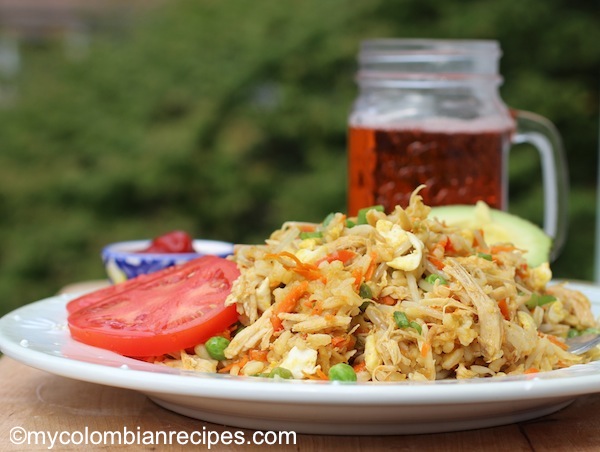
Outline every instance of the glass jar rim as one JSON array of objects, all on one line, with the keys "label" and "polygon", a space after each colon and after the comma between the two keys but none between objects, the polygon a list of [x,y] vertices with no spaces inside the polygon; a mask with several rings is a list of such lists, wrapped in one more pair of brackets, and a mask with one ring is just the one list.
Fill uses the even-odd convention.
[{"label": "glass jar rim", "polygon": [[444,81],[448,83],[457,83],[464,82],[468,79],[479,78],[494,82],[502,82],[498,70],[498,66],[501,50],[498,41],[492,40],[413,39],[394,38],[362,40],[358,57],[359,67],[358,79],[362,80],[369,79],[376,83],[381,83],[384,79],[393,80],[422,79]]},{"label": "glass jar rim", "polygon": [[390,57],[394,56],[399,57],[403,55],[428,54],[444,56],[452,56],[480,54],[482,53],[490,57],[498,58],[501,54],[500,46],[498,40],[476,39],[441,39],[419,38],[375,38],[361,41],[359,58],[376,58],[384,56]]}]

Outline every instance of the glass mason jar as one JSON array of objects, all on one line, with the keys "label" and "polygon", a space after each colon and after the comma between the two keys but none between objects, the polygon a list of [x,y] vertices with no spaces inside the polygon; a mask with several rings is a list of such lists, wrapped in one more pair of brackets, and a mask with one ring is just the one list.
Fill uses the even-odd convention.
[{"label": "glass mason jar", "polygon": [[354,216],[361,207],[380,204],[389,212],[397,205],[406,206],[413,190],[422,184],[426,186],[420,193],[430,206],[453,204],[474,204],[481,199],[493,208],[504,209],[508,208],[508,155],[512,144],[528,142],[540,151],[544,189],[544,229],[554,240],[554,250],[561,247],[566,232],[568,180],[560,136],[549,121],[532,113],[508,109],[497,91],[502,82],[498,67],[501,51],[497,41],[478,40],[376,39],[362,42],[360,50],[357,80],[359,92],[349,119],[348,212]]}]

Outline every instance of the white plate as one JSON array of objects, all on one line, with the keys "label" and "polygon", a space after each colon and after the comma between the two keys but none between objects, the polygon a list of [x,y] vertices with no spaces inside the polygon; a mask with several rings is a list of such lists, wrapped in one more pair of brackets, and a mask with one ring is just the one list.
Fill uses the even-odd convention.
[{"label": "white plate", "polygon": [[[496,426],[530,419],[554,412],[566,406],[578,396],[600,391],[600,362],[534,375],[490,379],[441,381],[422,383],[358,383],[283,381],[185,372],[142,362],[73,341],[67,329],[65,304],[74,295],[62,295],[23,306],[0,319],[0,349],[7,355],[29,366],[74,379],[140,391],[165,408],[198,419],[238,427],[262,430],[284,430],[302,433],[354,435],[363,434],[407,434],[441,432]],[[573,282],[572,287],[581,290],[593,301],[595,314],[600,313],[600,286]]]}]

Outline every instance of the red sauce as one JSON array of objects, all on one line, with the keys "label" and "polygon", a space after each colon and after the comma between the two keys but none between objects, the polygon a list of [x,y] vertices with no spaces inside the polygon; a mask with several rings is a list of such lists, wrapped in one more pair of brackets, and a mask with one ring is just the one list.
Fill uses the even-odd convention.
[{"label": "red sauce", "polygon": [[480,200],[495,208],[502,208],[504,204],[504,179],[505,151],[508,147],[512,130],[506,129],[468,131],[436,131],[413,129],[404,130],[351,127],[349,133],[349,178],[348,207],[349,215],[356,215],[359,208],[381,204],[389,213],[397,205],[407,207],[411,193],[421,184],[427,185],[420,193],[426,204],[433,206],[451,204],[473,204]]},{"label": "red sauce", "polygon": [[193,240],[191,236],[187,232],[179,230],[174,230],[153,239],[148,247],[137,252],[144,253],[194,253]]}]

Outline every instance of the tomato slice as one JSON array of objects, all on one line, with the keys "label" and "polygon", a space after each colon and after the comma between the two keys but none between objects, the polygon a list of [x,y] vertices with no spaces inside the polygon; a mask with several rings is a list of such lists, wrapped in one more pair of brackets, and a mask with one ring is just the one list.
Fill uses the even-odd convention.
[{"label": "tomato slice", "polygon": [[69,314],[71,314],[78,310],[122,293],[149,282],[163,277],[167,274],[178,270],[178,266],[171,266],[162,270],[147,274],[141,274],[134,278],[112,285],[106,287],[83,295],[70,301],[66,307]]},{"label": "tomato slice", "polygon": [[214,256],[203,256],[192,261],[154,273],[152,278],[145,278],[141,281],[134,279],[121,283],[125,286],[107,292],[104,298],[98,296],[95,292],[82,297],[71,307],[68,323],[72,338],[86,344],[110,350],[126,356],[137,357],[157,356],[192,347],[221,332],[237,321],[238,316],[234,305],[224,307],[224,302],[231,290],[232,284],[239,275],[239,270],[234,262]]}]

